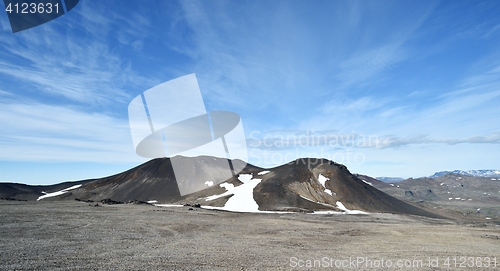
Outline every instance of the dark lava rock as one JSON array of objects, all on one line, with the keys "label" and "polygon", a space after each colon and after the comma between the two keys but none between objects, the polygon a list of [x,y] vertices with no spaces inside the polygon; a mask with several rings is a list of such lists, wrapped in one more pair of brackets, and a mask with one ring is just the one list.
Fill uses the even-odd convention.
[{"label": "dark lava rock", "polygon": [[76,198],[73,200],[82,202],[91,203],[95,201],[91,200],[82,200],[78,198]]},{"label": "dark lava rock", "polygon": [[28,200],[20,199],[16,199],[11,197],[7,197],[5,198],[0,198],[0,200],[15,201],[26,201]]},{"label": "dark lava rock", "polygon": [[126,204],[145,204],[152,205],[149,203],[144,201],[134,200],[130,200],[126,202],[128,203]]},{"label": "dark lava rock", "polygon": [[119,204],[123,204],[125,203],[121,201],[117,201],[107,198],[108,199],[104,199],[100,201],[101,203],[110,205]]}]

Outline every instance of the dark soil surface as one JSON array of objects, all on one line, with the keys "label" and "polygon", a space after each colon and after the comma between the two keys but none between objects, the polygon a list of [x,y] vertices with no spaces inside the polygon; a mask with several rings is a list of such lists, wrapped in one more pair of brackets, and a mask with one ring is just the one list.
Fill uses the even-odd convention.
[{"label": "dark soil surface", "polygon": [[[492,268],[460,267],[446,266],[446,259],[456,257],[479,257],[483,263],[487,257],[500,259],[500,227],[494,222],[460,222],[419,217],[385,214],[353,215],[282,214],[246,214],[217,211],[188,207],[159,207],[143,204],[96,205],[91,203],[73,201],[41,202],[0,201],[0,270],[492,270]],[[372,265],[350,261],[350,266],[341,268],[349,260],[372,260]],[[429,267],[429,259],[438,259],[438,267]],[[408,263],[412,262],[410,266],[396,267],[399,260]],[[380,261],[384,261],[385,267],[375,267]],[[392,261],[392,267],[387,267],[387,261]],[[311,268],[301,267],[310,264]]]}]

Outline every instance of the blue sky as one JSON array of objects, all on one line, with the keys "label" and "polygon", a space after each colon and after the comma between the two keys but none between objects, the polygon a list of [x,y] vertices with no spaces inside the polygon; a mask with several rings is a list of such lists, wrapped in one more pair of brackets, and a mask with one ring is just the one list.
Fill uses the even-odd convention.
[{"label": "blue sky", "polygon": [[459,169],[500,169],[500,3],[496,1],[162,1],[107,1],[83,0],[71,12],[43,25],[12,34],[6,13],[0,12],[0,181],[42,184],[106,176],[120,172],[147,160],[135,154],[128,125],[127,106],[133,98],[153,86],[184,75],[196,73],[207,110],[226,110],[236,112],[241,116],[247,138],[250,163],[265,167],[281,164],[300,157],[325,157],[347,165],[351,171],[376,176],[420,177],[430,175],[437,171]]}]

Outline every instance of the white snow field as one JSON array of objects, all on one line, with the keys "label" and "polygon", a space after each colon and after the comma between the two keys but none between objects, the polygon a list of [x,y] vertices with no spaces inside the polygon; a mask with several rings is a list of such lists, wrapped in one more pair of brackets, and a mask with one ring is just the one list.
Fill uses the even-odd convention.
[{"label": "white snow field", "polygon": [[300,197],[302,198],[312,202],[320,204],[326,206],[331,207],[335,207],[341,210],[342,210],[342,212],[330,211],[315,211],[312,213],[317,214],[370,214],[368,213],[363,211],[357,210],[350,210],[345,207],[342,202],[338,201],[336,202],[336,206],[333,206],[329,204],[318,202],[308,198],[301,196]]},{"label": "white snow field", "polygon": [[70,187],[56,192],[48,193],[42,191],[45,195],[40,196],[37,200],[38,201],[42,199],[52,197],[61,195],[68,192],[68,191],[79,188],[83,185],[80,184],[79,185],[75,185]]},{"label": "white snow field", "polygon": [[334,193],[329,189],[326,188],[325,184],[328,179],[329,181],[329,178],[325,177],[321,174],[318,175],[318,180],[324,188],[324,192],[325,192],[331,196],[334,196],[332,195],[337,193]]},{"label": "white snow field", "polygon": [[[238,186],[225,182],[218,185],[225,188],[226,192],[219,194],[206,197],[204,201],[211,201],[225,196],[234,195],[228,199],[228,200],[223,207],[219,207],[203,205],[201,207],[205,209],[223,210],[227,211],[236,212],[267,213],[292,213],[294,212],[272,211],[260,211],[257,203],[253,197],[253,190],[263,179],[254,179],[252,174],[239,174],[238,179],[243,183]],[[359,210],[349,210],[339,201],[336,202],[336,206],[330,205],[325,203],[317,202],[306,197],[300,196],[306,200],[330,207],[335,207],[343,211],[342,212],[332,211],[317,211],[313,214],[370,214]],[[319,173],[318,180],[324,188],[325,182],[329,179],[320,174]],[[181,207],[184,205],[164,204],[154,204],[155,206],[164,207]],[[330,190],[325,188],[325,192],[331,195],[333,194]],[[256,175],[268,174],[268,172],[263,173],[261,172]]]},{"label": "white snow field", "polygon": [[154,206],[163,207],[184,207],[184,205],[174,204],[154,204]]},{"label": "white snow field", "polygon": [[233,185],[228,183],[224,183],[220,184],[220,187],[224,187],[227,191],[222,194],[210,196],[206,198],[206,201],[210,201],[218,198],[233,194],[233,195],[226,203],[223,207],[202,206],[203,208],[212,209],[219,209],[228,211],[239,212],[261,212],[258,210],[259,206],[255,201],[253,197],[253,191],[255,187],[259,184],[262,179],[253,179],[253,174],[241,174],[237,177],[243,184],[236,187]]},{"label": "white snow field", "polygon": [[363,211],[357,210],[350,210],[345,207],[342,202],[338,201],[337,200],[336,204],[338,208],[342,210],[347,214],[368,214],[368,213]]}]

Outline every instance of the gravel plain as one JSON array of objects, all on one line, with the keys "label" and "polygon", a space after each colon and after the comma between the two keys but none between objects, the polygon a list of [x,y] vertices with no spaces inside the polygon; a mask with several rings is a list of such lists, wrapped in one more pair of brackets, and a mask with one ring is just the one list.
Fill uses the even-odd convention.
[{"label": "gravel plain", "polygon": [[[234,213],[185,207],[159,207],[141,204],[103,205],[96,206],[92,203],[66,201],[38,202],[0,201],[0,270],[491,270],[500,269],[500,226],[494,221],[472,222],[443,220],[387,214],[351,215],[324,215],[300,213],[290,214],[264,214]],[[495,256],[498,262],[495,269],[493,260]]]}]

